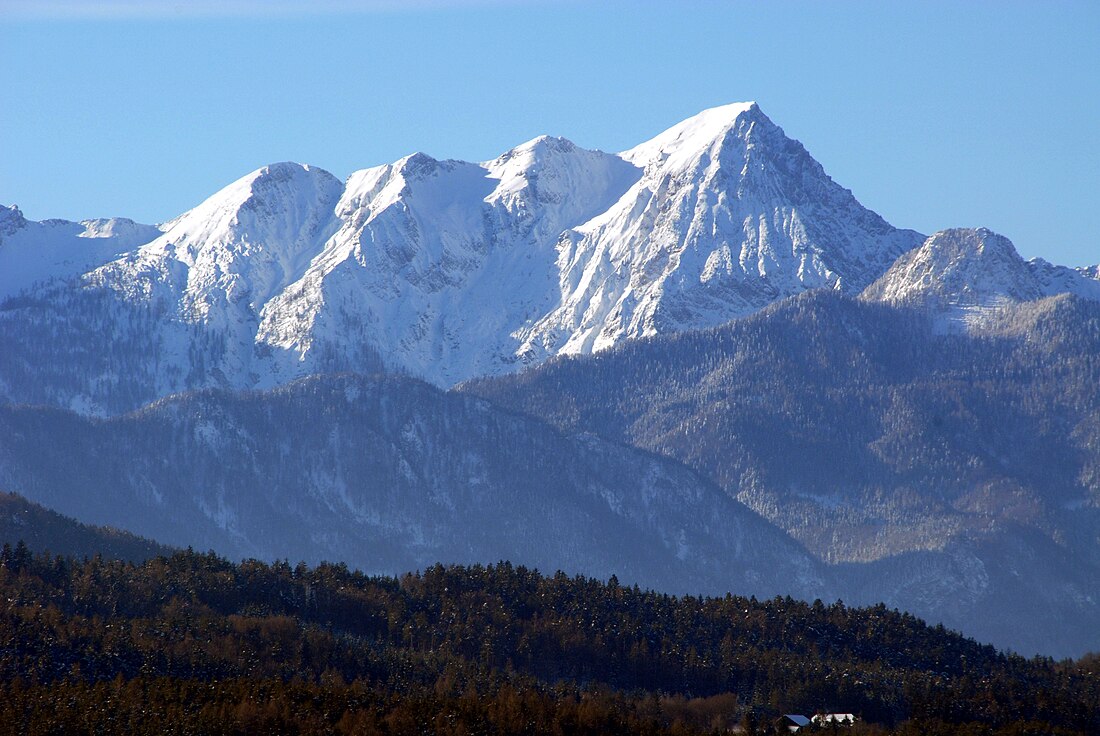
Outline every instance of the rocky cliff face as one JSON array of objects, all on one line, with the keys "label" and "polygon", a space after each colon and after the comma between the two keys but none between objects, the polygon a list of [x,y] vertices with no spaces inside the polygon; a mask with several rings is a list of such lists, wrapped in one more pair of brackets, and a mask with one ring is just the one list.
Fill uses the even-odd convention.
[{"label": "rocky cliff face", "polygon": [[642,177],[607,211],[565,233],[558,245],[562,301],[536,324],[524,341],[536,354],[591,353],[628,338],[711,326],[754,312],[778,299],[818,287],[857,293],[887,268],[902,253],[921,242],[918,233],[897,230],[858,203],[849,191],[834,183],[799,143],[790,139],[753,102],[708,110],[621,155],[642,170]]},{"label": "rocky cliff face", "polygon": [[[712,326],[814,287],[857,293],[922,237],[896,229],[862,206],[752,102],[708,110],[619,155],[584,150],[564,139],[540,137],[483,164],[436,160],[423,154],[355,173],[344,183],[314,167],[286,163],[267,166],[246,176],[173,221],[105,240],[112,245],[32,279],[17,268],[9,270],[8,300],[0,318],[0,338],[7,346],[33,331],[39,344],[23,363],[48,361],[55,366],[39,388],[26,388],[18,374],[0,375],[8,399],[45,401],[103,413],[124,410],[169,392],[209,386],[267,387],[318,371],[391,369],[419,376],[444,387],[478,375],[507,373],[562,353],[590,353],[634,337]],[[0,239],[0,259],[23,263],[46,225],[11,219]],[[73,342],[115,354],[116,366],[83,366]],[[154,377],[115,391],[116,374]],[[56,246],[66,259],[77,248],[67,241]],[[96,311],[73,321],[72,309]],[[123,355],[140,343],[141,354]]]},{"label": "rocky cliff face", "polygon": [[932,315],[939,327],[947,329],[980,330],[998,323],[998,319],[1018,304],[1066,293],[1092,300],[1100,300],[1100,283],[1089,269],[1073,269],[1053,265],[1041,259],[1025,261],[1007,238],[983,228],[945,230],[932,235],[919,247],[904,254],[862,294],[862,299],[900,306],[921,308]]}]

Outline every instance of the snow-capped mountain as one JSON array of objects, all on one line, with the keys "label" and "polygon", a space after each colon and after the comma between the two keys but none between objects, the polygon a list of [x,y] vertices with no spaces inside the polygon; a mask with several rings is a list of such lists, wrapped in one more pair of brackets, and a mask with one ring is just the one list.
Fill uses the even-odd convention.
[{"label": "snow-capped mountain", "polygon": [[[0,375],[0,387],[12,400],[41,400],[110,413],[173,391],[205,386],[266,387],[317,371],[389,369],[412,373],[444,387],[478,375],[506,373],[561,353],[590,353],[637,336],[709,326],[752,312],[778,299],[820,286],[856,294],[922,237],[894,228],[861,205],[752,102],[710,109],[619,155],[585,150],[561,138],[537,137],[489,162],[439,161],[421,153],[352,174],[344,184],[315,167],[286,163],[264,167],[225,188],[187,213],[78,263],[70,243],[59,247],[72,266],[22,278],[20,269],[9,269],[9,290],[35,299],[10,302],[0,317],[0,337],[7,345],[19,334],[64,335],[64,344],[37,347],[34,361],[56,363],[57,375],[97,374],[95,385],[35,386],[40,395],[20,395],[18,377]],[[130,349],[118,342],[142,342],[144,352],[107,367],[67,366],[81,326],[70,317],[74,300],[99,315],[81,322],[98,326],[84,338],[113,355]],[[0,233],[0,259],[23,260],[42,224],[24,223]],[[110,394],[120,380],[129,382],[124,400]],[[141,373],[155,377],[151,386],[130,378]]]},{"label": "snow-capped mountain", "polygon": [[[264,167],[233,183],[195,208],[162,226],[164,233],[150,243],[88,273],[83,280],[88,286],[108,289],[128,304],[146,305],[178,322],[197,325],[214,337],[218,348],[206,362],[206,370],[222,379],[214,382],[243,388],[255,384],[254,343],[263,306],[306,271],[318,246],[336,227],[333,211],[343,189],[339,179],[315,167],[284,163]],[[168,340],[169,353],[162,357],[170,363],[183,349],[178,340]]]},{"label": "snow-capped mountain", "polygon": [[[752,102],[708,110],[621,154],[585,150],[562,138],[539,137],[485,163],[439,160],[419,153],[339,179],[297,162],[268,165],[231,184],[188,212],[156,227],[118,220],[28,222],[16,208],[0,208],[0,405],[0,434],[0,483],[90,521],[122,523],[166,541],[215,545],[227,553],[388,561],[394,570],[431,562],[511,557],[595,572],[624,568],[665,589],[782,582],[771,590],[808,595],[838,582],[913,610],[939,612],[954,601],[953,620],[997,619],[986,635],[1023,646],[1076,652],[1100,614],[1091,592],[1100,569],[1095,533],[1098,480],[1095,354],[1100,268],[1072,269],[1020,258],[1009,241],[986,230],[947,230],[928,238],[893,226],[863,207]],[[559,425],[559,430],[440,388],[475,378],[463,389]],[[817,566],[786,532],[826,563],[852,566],[853,574],[815,578]],[[1009,600],[1033,600],[1026,617],[999,615]],[[1039,629],[1052,615],[1073,625],[1055,637]],[[711,480],[622,444],[672,456]],[[436,388],[405,377],[363,377],[379,371],[424,377]],[[1089,564],[1058,577],[1073,555]]]},{"label": "snow-capped mountain", "polygon": [[52,279],[66,279],[81,275],[90,269],[152,240],[161,234],[157,227],[137,223],[125,218],[96,219],[77,222],[64,220],[28,221],[17,207],[0,205],[0,300]]},{"label": "snow-capped mountain", "polygon": [[1025,261],[1007,238],[984,229],[951,229],[938,232],[927,239],[920,247],[906,253],[863,293],[862,298],[883,303],[927,309],[946,328],[977,329],[1004,309],[1021,303],[1065,293],[1100,301],[1100,282],[1089,269],[1072,269],[1051,264],[1041,259]]},{"label": "snow-capped mountain", "polygon": [[517,363],[517,340],[512,334],[556,303],[555,242],[564,228],[591,217],[616,199],[638,175],[635,168],[616,156],[578,148],[567,140],[538,138],[484,164],[437,160],[419,153],[393,164],[352,174],[334,213],[339,226],[303,277],[291,284],[265,307],[256,342],[294,357],[286,372],[292,375],[313,362],[312,354],[320,344],[339,353],[348,342],[373,344],[391,365],[446,385],[473,375],[511,370]]},{"label": "snow-capped mountain", "polygon": [[625,338],[710,326],[752,313],[780,298],[822,287],[857,293],[922,238],[915,232],[895,229],[877,215],[861,206],[850,192],[836,184],[798,142],[790,139],[753,102],[710,109],[620,155],[643,171],[639,180],[607,211],[565,233],[559,245],[560,303],[525,333],[524,346],[536,354],[589,353],[608,347]]}]

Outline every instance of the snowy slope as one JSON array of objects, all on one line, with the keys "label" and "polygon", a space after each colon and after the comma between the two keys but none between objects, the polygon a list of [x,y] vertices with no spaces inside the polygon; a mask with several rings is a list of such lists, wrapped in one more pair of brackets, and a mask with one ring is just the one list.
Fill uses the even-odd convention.
[{"label": "snowy slope", "polygon": [[120,254],[152,240],[162,233],[157,227],[139,224],[124,218],[99,219],[76,222],[62,220],[28,221],[17,207],[0,205],[0,299],[14,295],[39,283],[54,279],[72,278]]},{"label": "snowy slope", "polygon": [[[917,247],[923,236],[891,226],[830,179],[800,143],[789,138],[752,102],[709,109],[618,155],[583,149],[562,138],[539,137],[484,163],[438,160],[422,153],[354,173],[343,183],[316,167],[284,163],[258,169],[157,230],[118,221],[80,224],[28,223],[14,209],[4,213],[0,246],[2,292],[34,294],[0,314],[0,339],[16,359],[0,369],[0,396],[114,412],[171,392],[206,386],[267,387],[315,372],[397,370],[446,386],[480,375],[509,373],[562,353],[591,353],[639,336],[714,326],[808,289],[825,288],[855,295],[885,273],[899,256]],[[1100,294],[1100,279],[1038,261],[1023,265],[1014,254],[1003,263],[1024,290],[1011,299],[1066,290]],[[888,300],[917,288],[926,255],[893,268]],[[45,364],[52,368],[35,379],[33,367]],[[9,346],[35,338],[33,347]]]},{"label": "snowy slope", "polygon": [[799,143],[790,139],[752,102],[709,109],[620,155],[644,170],[640,180],[610,210],[565,234],[559,246],[561,303],[526,335],[526,347],[541,354],[586,353],[606,348],[625,338],[715,325],[753,312],[778,299],[820,286],[856,293],[922,238],[915,232],[897,230],[858,203],[851,193],[833,182]]},{"label": "snowy slope", "polygon": [[[255,384],[254,343],[261,307],[304,272],[324,238],[338,226],[332,211],[343,189],[340,181],[324,170],[293,163],[279,163],[260,168],[226,187],[190,211],[163,226],[165,231],[157,239],[87,274],[85,283],[110,289],[129,304],[145,304],[170,316],[178,322],[201,325],[218,345],[204,365],[220,379],[209,383],[246,387]],[[169,362],[192,349],[178,338],[165,341]]]},{"label": "snowy slope", "polygon": [[895,305],[918,306],[929,310],[945,329],[977,329],[1006,308],[1057,294],[1069,293],[1092,300],[1100,300],[1100,281],[1091,277],[1086,269],[1077,270],[1051,264],[1041,259],[1025,261],[1007,238],[983,228],[979,229],[948,229],[932,235],[920,247],[905,254],[863,293],[863,299]]}]

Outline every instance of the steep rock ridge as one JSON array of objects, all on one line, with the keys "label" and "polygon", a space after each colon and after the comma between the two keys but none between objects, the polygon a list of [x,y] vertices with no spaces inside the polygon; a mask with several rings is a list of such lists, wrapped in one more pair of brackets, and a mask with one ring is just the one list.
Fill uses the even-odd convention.
[{"label": "steep rock ridge", "polygon": [[77,222],[62,220],[28,221],[17,207],[0,205],[0,300],[52,279],[75,277],[112,258],[158,237],[162,232],[156,227],[137,223],[125,218],[96,219]]},{"label": "steep rock ridge", "polygon": [[[89,273],[84,280],[89,286],[110,289],[127,303],[147,305],[186,324],[199,325],[218,345],[204,369],[210,378],[200,384],[246,387],[256,383],[253,348],[261,308],[275,295],[302,274],[329,232],[336,227],[332,210],[343,188],[339,180],[323,170],[291,162],[262,167],[228,186],[193,209],[163,226],[165,232],[152,242]],[[189,350],[190,345],[170,345],[169,360]]]},{"label": "steep rock ridge", "polygon": [[[267,166],[235,182],[139,244],[120,241],[86,265],[50,272],[51,282],[36,286],[13,268],[9,286],[25,298],[0,315],[0,338],[6,345],[40,335],[24,355],[15,347],[14,373],[0,372],[0,393],[15,401],[43,401],[108,414],[135,407],[138,401],[201,387],[269,387],[315,372],[387,368],[447,386],[474,376],[512,372],[560,353],[591,352],[640,335],[710,326],[754,311],[779,298],[814,287],[859,290],[920,237],[889,226],[829,179],[801,145],[789,139],[752,102],[709,110],[620,155],[585,150],[562,138],[539,137],[485,163],[441,161],[421,153],[352,174],[344,184],[317,168],[287,163]],[[88,224],[88,232],[115,233],[119,227]],[[32,382],[32,364],[54,366]],[[84,335],[82,323],[99,327]],[[93,354],[112,355],[109,365]]]},{"label": "steep rock ridge", "polygon": [[897,229],[861,206],[849,191],[834,183],[798,142],[790,139],[751,102],[710,109],[681,123],[620,156],[645,170],[642,177],[610,210],[564,234],[559,247],[561,303],[527,333],[525,347],[539,355],[594,352],[626,338],[715,325],[753,312],[780,298],[822,287],[857,293],[904,252],[920,243],[920,234]]},{"label": "steep rock ridge", "polygon": [[23,489],[28,498],[83,520],[128,529],[168,543],[214,549],[228,556],[343,561],[367,571],[395,574],[439,562],[489,563],[504,559],[549,571],[563,569],[686,593],[736,591],[764,596],[791,594],[810,599],[827,595],[821,568],[791,538],[678,463],[590,436],[569,437],[537,420],[498,410],[474,397],[446,393],[410,378],[312,377],[269,392],[241,395],[210,391],[171,397],[132,414],[101,421],[49,408],[0,407],[0,486]]},{"label": "steep rock ridge", "polygon": [[1093,300],[1100,300],[1100,265],[1073,268],[1052,264],[1040,258],[1035,258],[1028,261],[1029,266],[1037,279],[1044,294],[1051,296],[1064,293],[1070,293]]},{"label": "steep rock ridge", "polygon": [[353,173],[335,212],[343,224],[304,276],[267,307],[257,340],[291,351],[308,364],[315,344],[337,345],[345,341],[371,343],[395,367],[446,385],[471,375],[514,369],[518,342],[510,333],[552,305],[555,276],[553,244],[564,227],[591,216],[619,196],[637,176],[634,167],[612,155],[581,149],[568,141],[543,137],[529,142],[485,164],[437,160],[419,153],[391,165]]},{"label": "steep rock ridge", "polygon": [[862,299],[900,306],[923,308],[933,315],[942,329],[983,329],[993,322],[1004,320],[1002,312],[1019,304],[1063,293],[1071,293],[1086,299],[1100,300],[1100,281],[1090,277],[1086,269],[1073,269],[1053,265],[1041,259],[1024,261],[1008,239],[987,229],[957,229],[936,232],[919,247],[906,253],[862,294]]}]

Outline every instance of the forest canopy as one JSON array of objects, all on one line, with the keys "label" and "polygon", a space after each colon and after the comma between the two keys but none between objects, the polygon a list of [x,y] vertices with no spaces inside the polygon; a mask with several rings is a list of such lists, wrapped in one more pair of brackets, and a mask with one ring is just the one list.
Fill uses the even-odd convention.
[{"label": "forest canopy", "polygon": [[22,543],[0,551],[0,721],[23,733],[139,732],[143,733],[708,733],[738,726],[765,734],[781,713],[852,712],[861,716],[855,731],[894,733],[1087,734],[1100,730],[1100,670],[1094,657],[1062,662],[1009,655],[883,606],[862,608],[778,598],[672,596],[578,576],[548,575],[504,562],[489,566],[437,566],[398,578],[365,576],[341,564],[231,563],[217,556],[189,551],[135,563],[34,554]]}]

